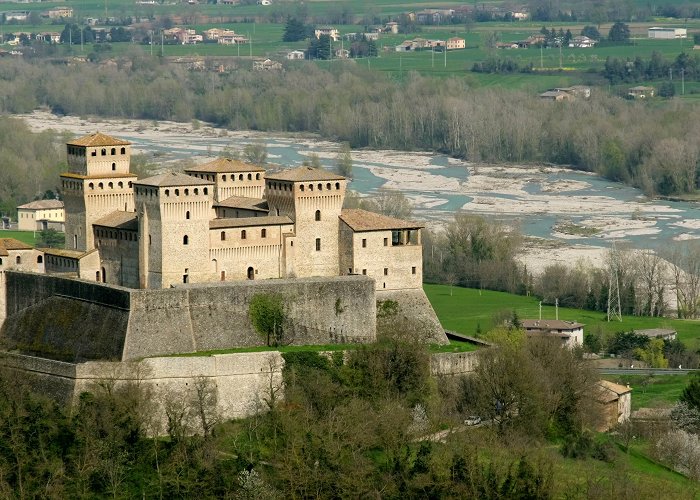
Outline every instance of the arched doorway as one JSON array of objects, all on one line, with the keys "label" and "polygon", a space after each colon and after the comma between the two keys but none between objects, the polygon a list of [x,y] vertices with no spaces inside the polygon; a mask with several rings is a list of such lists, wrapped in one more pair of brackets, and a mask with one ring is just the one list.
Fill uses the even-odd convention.
[{"label": "arched doorway", "polygon": [[255,272],[253,267],[249,267],[247,271],[247,279],[250,280],[254,280],[254,276]]}]

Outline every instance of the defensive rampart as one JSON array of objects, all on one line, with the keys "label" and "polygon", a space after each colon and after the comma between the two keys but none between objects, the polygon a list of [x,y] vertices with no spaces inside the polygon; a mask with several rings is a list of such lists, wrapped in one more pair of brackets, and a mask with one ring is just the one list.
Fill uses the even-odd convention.
[{"label": "defensive rampart", "polygon": [[281,297],[287,319],[285,326],[285,341],[294,344],[310,344],[372,342],[376,337],[376,302],[373,279],[362,276],[251,281],[188,285],[162,290],[136,290],[66,278],[29,273],[7,272],[5,276],[7,317],[0,330],[0,349],[13,352],[63,361],[76,362],[92,360],[131,360],[151,356],[262,345],[264,341],[253,329],[249,315],[250,299],[259,294],[273,294]]}]

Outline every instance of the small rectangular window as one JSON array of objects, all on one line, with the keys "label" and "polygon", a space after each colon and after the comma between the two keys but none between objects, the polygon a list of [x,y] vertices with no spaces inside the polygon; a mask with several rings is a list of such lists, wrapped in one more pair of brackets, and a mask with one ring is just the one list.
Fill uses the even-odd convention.
[{"label": "small rectangular window", "polygon": [[316,238],[316,251],[320,251],[321,249],[321,240],[320,238]]},{"label": "small rectangular window", "polygon": [[349,274],[352,274],[352,268],[349,268],[348,271]]},{"label": "small rectangular window", "polygon": [[415,275],[417,271],[417,269],[414,265],[412,268],[412,274]]},{"label": "small rectangular window", "polygon": [[366,248],[367,245],[367,241],[364,237],[362,240],[362,247],[365,248]]},{"label": "small rectangular window", "polygon": [[385,276],[389,275],[388,274],[388,268],[384,268],[384,270],[383,271]]},{"label": "small rectangular window", "polygon": [[388,238],[384,238],[383,241],[384,246],[388,246]]},{"label": "small rectangular window", "polygon": [[362,272],[363,275],[367,275],[367,270],[365,269],[363,269]]}]

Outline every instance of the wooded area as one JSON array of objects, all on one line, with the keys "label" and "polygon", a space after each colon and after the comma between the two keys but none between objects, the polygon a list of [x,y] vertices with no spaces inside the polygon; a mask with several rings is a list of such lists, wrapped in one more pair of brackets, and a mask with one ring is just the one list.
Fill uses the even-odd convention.
[{"label": "wooded area", "polygon": [[42,61],[4,61],[0,87],[5,112],[29,112],[43,104],[58,113],[184,121],[199,119],[232,129],[314,132],[331,139],[349,142],[352,147],[434,150],[473,161],[502,162],[550,162],[592,172],[642,188],[646,194],[671,194],[692,193],[697,187],[699,119],[698,105],[671,101],[659,103],[631,102],[595,93],[591,99],[562,103],[546,102],[523,92],[489,89],[472,89],[460,78],[438,79],[411,74],[398,81],[349,63],[326,70],[310,63],[299,69],[288,69],[282,79],[277,73],[240,70],[227,74],[192,72],[175,64],[153,64],[154,60],[135,53],[117,66],[47,64]]}]

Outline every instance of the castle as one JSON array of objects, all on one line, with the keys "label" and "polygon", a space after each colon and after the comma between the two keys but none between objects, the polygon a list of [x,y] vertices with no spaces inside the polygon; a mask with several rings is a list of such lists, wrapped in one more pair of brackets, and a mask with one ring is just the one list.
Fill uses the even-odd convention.
[{"label": "castle", "polygon": [[[60,176],[65,208],[66,249],[36,249],[15,240],[0,238],[0,365],[18,372],[38,390],[69,404],[98,380],[143,381],[159,397],[174,393],[185,397],[197,382],[206,379],[216,387],[219,412],[228,418],[249,415],[271,384],[281,385],[282,355],[275,351],[250,353],[230,352],[231,348],[265,345],[265,340],[255,331],[250,316],[250,304],[259,294],[280,296],[285,312],[285,343],[314,344],[373,342],[380,332],[402,332],[430,342],[445,343],[447,338],[422,288],[421,225],[357,209],[342,209],[348,180],[327,170],[303,167],[268,173],[259,166],[223,158],[179,172],[139,179],[130,170],[131,143],[97,133],[67,143],[69,171]],[[459,360],[468,370],[474,360],[463,355]]]}]

